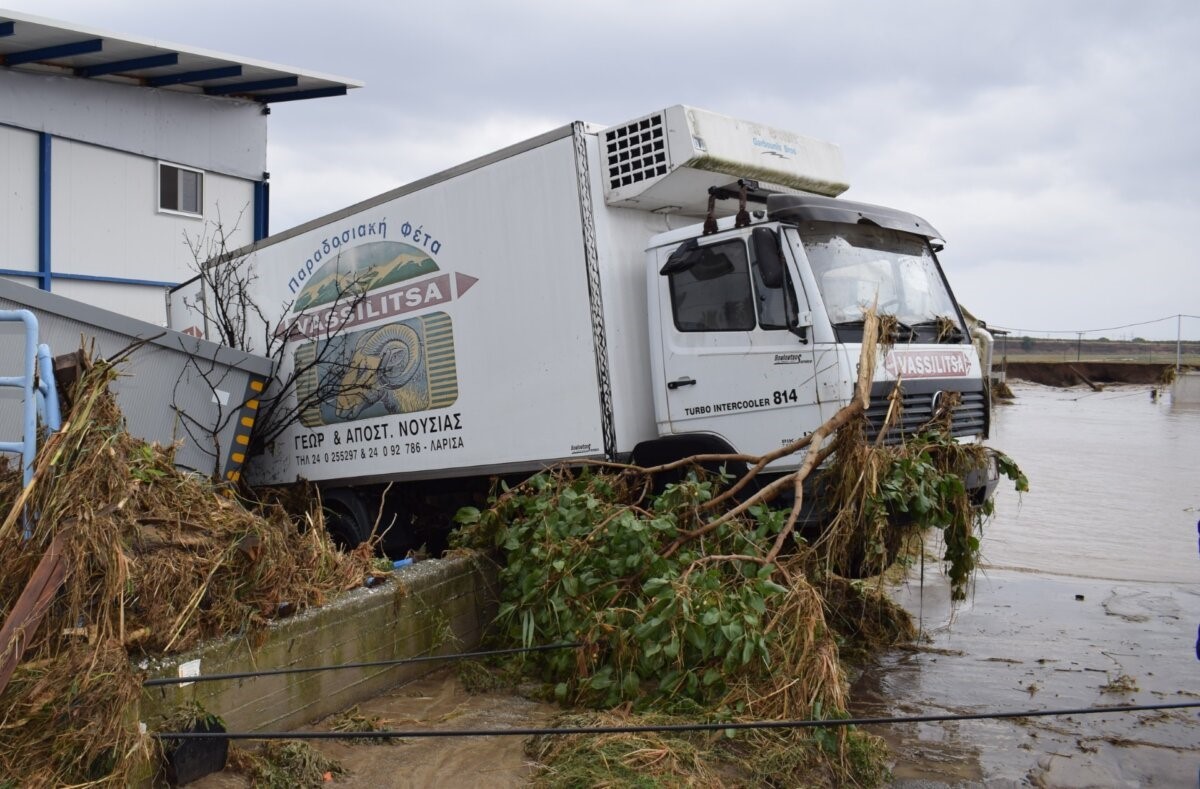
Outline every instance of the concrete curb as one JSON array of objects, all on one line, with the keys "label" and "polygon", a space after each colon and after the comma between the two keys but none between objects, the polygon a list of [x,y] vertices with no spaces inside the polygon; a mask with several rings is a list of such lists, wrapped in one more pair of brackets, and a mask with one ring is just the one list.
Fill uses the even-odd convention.
[{"label": "concrete curb", "polygon": [[[136,665],[150,677],[182,676],[181,671],[204,675],[376,661],[475,650],[495,610],[495,572],[486,560],[471,557],[419,562],[396,572],[393,578],[378,586],[351,591],[322,606],[273,623],[260,643],[253,645],[244,637],[225,638],[181,654]],[[291,730],[351,706],[390,688],[436,669],[438,662],[391,667],[346,669],[146,688],[140,704],[140,720],[149,721],[191,700],[199,703],[204,709],[223,718],[228,731]]]}]

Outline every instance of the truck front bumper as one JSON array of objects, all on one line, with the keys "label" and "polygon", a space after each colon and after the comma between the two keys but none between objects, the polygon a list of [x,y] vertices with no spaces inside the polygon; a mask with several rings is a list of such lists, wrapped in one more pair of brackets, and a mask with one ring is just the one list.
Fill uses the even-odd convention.
[{"label": "truck front bumper", "polygon": [[984,465],[969,472],[964,479],[973,506],[982,506],[985,502],[990,501],[998,485],[999,479],[999,470],[995,455],[988,451]]}]

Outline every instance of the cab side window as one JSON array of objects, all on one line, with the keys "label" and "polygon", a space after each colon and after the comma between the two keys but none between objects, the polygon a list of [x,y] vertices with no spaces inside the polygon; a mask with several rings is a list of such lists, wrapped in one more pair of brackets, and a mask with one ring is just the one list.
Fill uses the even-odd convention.
[{"label": "cab side window", "polygon": [[758,228],[753,231],[751,247],[751,269],[753,273],[754,290],[757,295],[758,322],[763,330],[784,330],[796,324],[797,310],[791,284],[791,278],[783,261],[777,234],[772,229]]},{"label": "cab side window", "polygon": [[661,272],[668,276],[675,325],[681,332],[704,331],[750,331],[756,327],[754,296],[751,287],[747,250],[743,241],[736,240],[686,250],[686,256],[675,254]]}]

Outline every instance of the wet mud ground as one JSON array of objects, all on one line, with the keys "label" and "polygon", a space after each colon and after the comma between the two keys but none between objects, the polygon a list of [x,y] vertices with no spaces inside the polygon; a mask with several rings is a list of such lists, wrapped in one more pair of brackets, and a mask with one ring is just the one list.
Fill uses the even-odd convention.
[{"label": "wet mud ground", "polygon": [[[1196,588],[1038,575],[1009,570],[989,570],[978,578],[974,598],[950,612],[947,586],[937,571],[927,567],[925,588],[914,582],[898,590],[902,603],[923,621],[923,637],[912,647],[887,653],[853,684],[853,713],[864,716],[925,715],[1059,709],[1200,701],[1200,677],[1194,645],[1200,594]],[[874,726],[870,729],[886,739],[894,754],[894,787],[1030,786],[1081,787],[1196,786],[1200,757],[1200,720],[1197,709]]]},{"label": "wet mud ground", "polygon": [[[525,738],[520,736],[412,738],[377,744],[354,741],[327,740],[309,741],[315,749],[336,760],[347,771],[330,786],[462,789],[477,787],[505,789],[527,785],[535,769],[523,753]],[[380,718],[385,728],[396,730],[470,730],[549,727],[559,708],[506,693],[467,694],[452,669],[442,669],[414,682],[401,686],[358,705],[360,715]],[[246,776],[228,769],[188,785],[197,789],[243,789],[252,785]],[[309,728],[328,731],[331,718]]]}]

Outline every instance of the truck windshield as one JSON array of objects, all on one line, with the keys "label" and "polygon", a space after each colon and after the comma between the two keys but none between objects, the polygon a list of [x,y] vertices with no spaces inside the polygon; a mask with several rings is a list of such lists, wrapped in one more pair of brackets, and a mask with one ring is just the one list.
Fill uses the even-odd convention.
[{"label": "truck windshield", "polygon": [[823,222],[808,222],[800,227],[801,239],[831,322],[841,342],[860,341],[865,309],[876,302],[878,314],[893,316],[898,320],[899,340],[929,342],[964,342],[965,338],[953,299],[946,287],[931,249],[925,239],[916,235],[869,225],[851,225]]}]

